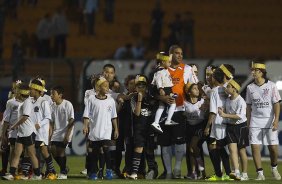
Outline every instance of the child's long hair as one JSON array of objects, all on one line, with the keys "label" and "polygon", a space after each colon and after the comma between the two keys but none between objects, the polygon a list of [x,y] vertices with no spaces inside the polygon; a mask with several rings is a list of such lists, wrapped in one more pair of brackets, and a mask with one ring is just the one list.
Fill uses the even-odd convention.
[{"label": "child's long hair", "polygon": [[197,100],[200,101],[202,96],[201,91],[199,88],[199,85],[197,83],[193,83],[187,88],[189,89],[186,89],[187,85],[188,85],[190,84],[186,84],[184,87],[185,97],[186,101],[191,102],[189,103],[193,103],[191,101],[191,97],[189,93],[191,93],[191,91],[193,87],[193,86],[197,85],[199,90],[199,95]]}]

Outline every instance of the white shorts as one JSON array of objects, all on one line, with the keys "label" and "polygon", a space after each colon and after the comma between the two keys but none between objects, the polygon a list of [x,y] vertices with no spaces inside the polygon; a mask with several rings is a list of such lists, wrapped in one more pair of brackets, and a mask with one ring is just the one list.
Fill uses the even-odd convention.
[{"label": "white shorts", "polygon": [[249,130],[250,144],[270,145],[279,145],[278,134],[278,130],[274,131],[271,130],[273,129],[260,128],[256,128],[250,127]]},{"label": "white shorts", "polygon": [[221,140],[225,138],[226,136],[226,125],[216,124],[213,123],[211,127],[210,137],[213,138],[215,138],[217,140]]}]

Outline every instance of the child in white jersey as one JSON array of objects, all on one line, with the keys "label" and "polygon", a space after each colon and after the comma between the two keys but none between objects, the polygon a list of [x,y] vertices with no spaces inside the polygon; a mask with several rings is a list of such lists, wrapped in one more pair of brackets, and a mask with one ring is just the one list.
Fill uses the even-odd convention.
[{"label": "child in white jersey", "polygon": [[271,161],[272,173],[273,177],[277,180],[281,180],[281,177],[278,171],[277,166],[278,162],[277,160],[279,152],[278,149],[279,142],[278,137],[278,129],[280,110],[280,104],[281,98],[279,94],[278,90],[275,84],[266,78],[266,67],[262,60],[258,60],[252,64],[252,74],[255,81],[247,86],[246,100],[247,106],[247,122],[249,127],[250,133],[250,143],[252,148],[252,152],[254,161],[257,171],[257,180],[265,180],[264,176],[261,162],[261,158],[260,145],[267,145],[269,150]]},{"label": "child in white jersey", "polygon": [[[231,161],[235,171],[230,173],[230,178],[237,180],[248,180],[247,169],[247,165],[248,161],[247,158],[246,147],[249,146],[248,130],[246,120],[247,122],[246,113],[246,103],[243,98],[239,95],[240,85],[233,79],[229,81],[225,90],[229,97],[226,102],[225,109],[219,108],[219,115],[224,118],[227,126],[226,131],[226,142],[227,142],[231,158]],[[240,155],[240,159],[242,168],[242,175],[240,175],[239,164],[239,157]],[[238,155],[239,152],[239,156]]]},{"label": "child in white jersey", "polygon": [[43,84],[45,84],[39,79],[33,79],[30,83],[29,85],[30,89],[30,96],[34,98],[32,99],[33,107],[33,112],[31,115],[31,119],[34,124],[37,131],[36,132],[36,147],[41,153],[45,160],[47,168],[46,177],[48,179],[52,180],[57,178],[56,172],[53,165],[52,158],[48,151],[49,137],[49,129],[51,118],[51,113],[50,106],[49,102],[42,97],[42,93],[46,90]]},{"label": "child in white jersey", "polygon": [[73,106],[70,101],[64,99],[63,96],[64,91],[63,87],[59,86],[56,86],[51,89],[51,97],[54,102],[52,106],[51,105],[52,121],[52,133],[51,140],[52,150],[52,154],[54,158],[58,164],[60,168],[60,174],[58,175],[58,179],[67,179],[67,178],[66,157],[65,150],[68,144],[71,143],[72,136],[73,132],[74,122],[74,111]]},{"label": "child in white jersey", "polygon": [[[98,178],[97,176],[98,168],[97,164],[100,152],[100,148],[103,148],[104,153],[106,162],[106,174],[105,179],[112,179],[113,176],[111,168],[111,162],[110,153],[108,147],[111,137],[112,131],[112,127],[114,127],[114,138],[117,139],[118,135],[116,106],[115,102],[113,98],[107,95],[109,91],[109,82],[102,76],[96,79],[95,84],[96,95],[90,95],[88,102],[85,107],[83,118],[85,119],[83,132],[86,134],[89,133],[90,146],[92,147],[92,154],[89,158],[91,164],[91,168],[87,168],[87,172],[89,173],[89,179],[93,180],[97,180]],[[88,120],[91,119],[91,121]]]},{"label": "child in white jersey", "polygon": [[[155,73],[152,81],[152,85],[155,86],[158,90],[159,95],[163,96],[167,95],[171,95],[175,97],[176,98],[172,92],[172,89],[173,85],[172,81],[168,68],[171,64],[171,56],[167,56],[162,52],[158,54],[157,55],[156,59],[159,64],[159,66],[156,73]],[[159,107],[156,113],[154,122],[151,124],[152,128],[158,132],[161,133],[163,132],[159,124],[160,119],[165,108],[165,104],[164,103],[160,101],[159,103]],[[169,105],[167,120],[165,121],[165,125],[177,125],[178,123],[173,122],[171,119],[174,113],[176,106],[175,102]]]},{"label": "child in white jersey", "polygon": [[29,88],[26,84],[22,84],[19,88],[20,97],[19,98],[20,101],[23,101],[23,103],[19,108],[19,120],[10,128],[13,130],[17,129],[18,130],[17,135],[17,139],[16,141],[14,154],[10,167],[10,174],[7,175],[3,177],[4,179],[9,180],[14,180],[15,178],[15,173],[19,163],[20,157],[25,148],[26,150],[27,148],[27,152],[31,160],[33,167],[34,175],[31,179],[37,180],[41,180],[42,178],[38,164],[38,160],[36,156],[35,145],[35,129],[34,124],[31,119],[32,109],[32,102],[30,97],[29,99]]},{"label": "child in white jersey", "polygon": [[201,156],[201,151],[198,145],[200,141],[203,137],[203,130],[205,126],[205,120],[206,108],[203,108],[205,101],[201,96],[198,84],[189,84],[189,83],[185,85],[185,89],[186,99],[184,102],[185,111],[184,113],[186,117],[187,127],[187,137],[186,142],[187,148],[187,152],[189,152],[191,169],[191,175],[186,178],[193,179],[198,179],[196,171],[196,165],[201,173],[201,177],[205,179],[205,173],[204,162]]}]

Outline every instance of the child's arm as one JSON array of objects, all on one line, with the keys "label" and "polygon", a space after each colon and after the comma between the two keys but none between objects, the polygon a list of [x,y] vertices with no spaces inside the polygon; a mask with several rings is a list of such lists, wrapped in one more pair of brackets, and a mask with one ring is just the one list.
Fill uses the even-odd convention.
[{"label": "child's arm", "polygon": [[67,132],[66,133],[63,141],[65,144],[68,143],[68,142],[70,138],[69,139],[72,129],[73,131],[74,123],[74,119],[72,118],[70,119],[69,119],[68,123],[69,121],[67,128]]},{"label": "child's arm", "polygon": [[248,128],[250,124],[251,114],[252,110],[251,105],[247,104],[246,112],[247,122],[247,123]]},{"label": "child's arm", "polygon": [[117,118],[113,118],[112,120],[112,124],[114,128],[114,139],[117,139],[119,135],[119,133],[117,123]]},{"label": "child's arm", "polygon": [[207,124],[204,130],[204,135],[207,136],[209,135],[210,127],[213,122],[214,122],[216,115],[217,114],[211,113],[210,112]]},{"label": "child's arm", "polygon": [[219,115],[224,118],[227,118],[239,120],[242,119],[241,117],[236,114],[231,114],[225,113],[221,107],[219,107],[218,110]]},{"label": "child's arm", "polygon": [[28,116],[23,115],[20,120],[11,127],[12,130],[16,129],[18,126],[25,122],[28,118]]},{"label": "child's arm", "polygon": [[165,92],[163,88],[159,88],[159,93],[161,96],[165,96]]},{"label": "child's arm", "polygon": [[280,103],[276,103],[273,105],[274,115],[273,128],[272,129],[273,131],[278,130],[278,126],[280,111]]},{"label": "child's arm", "polygon": [[83,121],[83,132],[85,135],[89,133],[89,118],[85,118],[84,116]]}]

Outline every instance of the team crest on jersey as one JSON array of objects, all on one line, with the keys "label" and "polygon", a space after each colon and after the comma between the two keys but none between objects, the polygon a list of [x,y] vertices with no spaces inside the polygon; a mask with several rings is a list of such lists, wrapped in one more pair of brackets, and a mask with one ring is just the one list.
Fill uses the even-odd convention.
[{"label": "team crest on jersey", "polygon": [[267,88],[268,89],[263,89],[263,96],[268,96],[269,94],[269,89]]},{"label": "team crest on jersey", "polygon": [[15,106],[11,109],[14,111],[16,111],[18,108],[18,106]]},{"label": "team crest on jersey", "polygon": [[141,114],[142,116],[146,116],[146,117],[151,115],[151,111],[149,111],[146,107],[145,109],[141,109]]},{"label": "team crest on jersey", "polygon": [[39,112],[39,107],[37,105],[34,109],[34,112]]},{"label": "team crest on jersey", "polygon": [[110,106],[107,107],[108,112],[111,112],[112,111],[112,107]]}]

